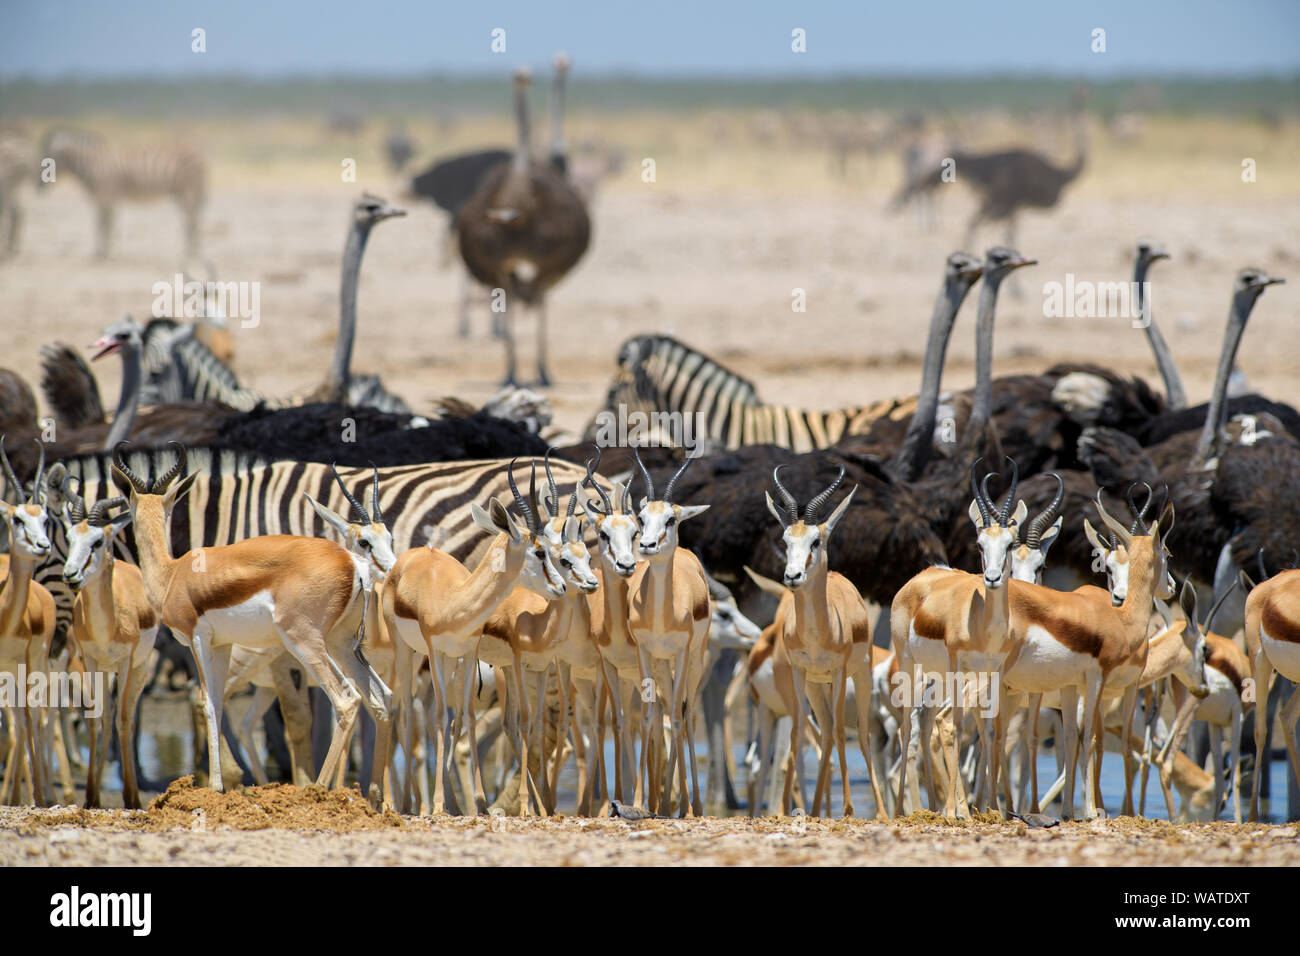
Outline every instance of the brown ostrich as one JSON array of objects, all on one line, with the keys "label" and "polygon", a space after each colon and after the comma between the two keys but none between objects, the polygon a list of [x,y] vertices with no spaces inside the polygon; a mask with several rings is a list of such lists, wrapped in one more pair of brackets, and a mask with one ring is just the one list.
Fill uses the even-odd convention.
[{"label": "brown ostrich", "polygon": [[505,385],[517,385],[514,319],[516,301],[536,311],[537,384],[547,386],[551,380],[547,369],[545,295],[580,261],[590,242],[591,226],[584,203],[572,185],[548,163],[534,161],[530,152],[530,132],[527,96],[531,73],[520,69],[514,78],[517,136],[516,151],[509,165],[490,170],[478,192],[462,205],[456,217],[461,255],[472,276],[487,287],[504,290],[507,306],[504,327],[506,354]]}]

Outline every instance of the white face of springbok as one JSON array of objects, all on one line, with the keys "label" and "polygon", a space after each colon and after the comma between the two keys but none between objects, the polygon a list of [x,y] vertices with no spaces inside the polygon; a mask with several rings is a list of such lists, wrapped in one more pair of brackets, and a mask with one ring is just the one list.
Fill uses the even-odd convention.
[{"label": "white face of springbok", "polygon": [[73,517],[71,505],[65,515],[64,524],[68,551],[62,574],[66,583],[74,589],[79,589],[99,577],[110,564],[114,535],[132,521],[128,510],[108,519],[108,512],[116,505],[126,505],[124,497],[98,503],[86,517]]},{"label": "white face of springbok", "polygon": [[[584,509],[596,532],[600,557],[606,568],[621,577],[628,578],[635,572],[637,561],[637,543],[639,528],[636,517],[630,509],[627,488],[620,482],[614,482],[612,499],[589,477],[587,488],[595,488],[601,504],[594,498],[588,497],[584,502]],[[619,503],[616,509],[613,502]]]},{"label": "white face of springbok", "polygon": [[710,577],[709,589],[712,618],[708,638],[710,647],[717,650],[735,649],[748,651],[761,635],[761,629],[740,611],[730,590]]},{"label": "white face of springbok", "polygon": [[855,485],[824,522],[817,522],[817,515],[843,479],[845,469],[841,466],[838,476],[829,487],[809,501],[800,516],[793,496],[779,481],[779,465],[773,472],[774,481],[785,505],[785,512],[778,508],[769,493],[765,492],[767,507],[782,526],[786,560],[783,582],[787,588],[794,590],[828,569],[827,546],[830,535],[847,510],[857,490]]},{"label": "white face of springbok", "polygon": [[984,587],[991,590],[1002,587],[1012,576],[1012,555],[1017,545],[1020,525],[1026,517],[1027,509],[1023,501],[1019,501],[1013,513],[1010,506],[1016,491],[1018,472],[1014,462],[1008,459],[1012,472],[1011,482],[1003,507],[996,506],[988,494],[988,482],[997,474],[992,472],[986,474],[982,482],[977,487],[974,476],[981,461],[975,462],[971,470],[971,487],[975,496],[969,508],[969,516],[977,531],[977,544],[980,552]]},{"label": "white face of springbok", "polygon": [[[1095,557],[1100,558],[1107,576],[1107,589],[1110,593],[1113,606],[1117,607],[1123,604],[1128,595],[1130,562],[1128,549],[1112,537],[1109,541],[1102,537],[1085,518],[1084,524],[1085,534],[1093,548]],[[1177,585],[1168,567],[1169,552],[1162,542],[1159,552],[1158,583],[1154,591],[1155,596],[1163,600],[1172,600],[1178,592]]]},{"label": "white face of springbok", "polygon": [[366,510],[346,487],[336,469],[331,466],[336,480],[346,499],[351,505],[354,520],[350,521],[304,492],[304,496],[319,516],[340,535],[347,550],[369,563],[372,580],[382,582],[394,565],[396,560],[393,536],[383,520],[379,505],[378,470],[375,469],[370,511]]},{"label": "white face of springbok", "polygon": [[38,440],[37,444],[40,449],[40,462],[29,500],[25,503],[21,501],[22,487],[13,472],[3,447],[3,436],[0,436],[0,456],[11,495],[17,496],[18,505],[0,499],[0,511],[9,532],[10,552],[36,562],[42,561],[50,554],[51,545],[47,530],[48,515],[44,479],[44,447]]},{"label": "white face of springbok", "polygon": [[1042,532],[1036,546],[1031,546],[1028,541],[1016,546],[1011,557],[1012,579],[1023,582],[1040,584],[1047,554],[1051,546],[1058,537],[1064,521],[1062,516],[1056,518],[1055,522]]},{"label": "white face of springbok", "polygon": [[677,481],[691,463],[692,458],[688,457],[664,488],[663,498],[656,498],[652,482],[637,453],[637,460],[648,490],[648,495],[642,497],[638,514],[640,530],[637,551],[639,556],[652,562],[669,559],[678,545],[678,530],[681,522],[703,513],[708,509],[709,505],[681,505],[672,502],[672,493]]}]

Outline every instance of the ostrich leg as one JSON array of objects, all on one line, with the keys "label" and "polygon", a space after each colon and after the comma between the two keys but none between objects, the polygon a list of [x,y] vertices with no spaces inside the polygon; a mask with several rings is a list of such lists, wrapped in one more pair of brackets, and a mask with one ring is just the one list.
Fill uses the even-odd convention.
[{"label": "ostrich leg", "polygon": [[552,384],[547,369],[547,316],[545,298],[538,301],[534,309],[536,315],[537,385],[541,387],[548,387]]}]

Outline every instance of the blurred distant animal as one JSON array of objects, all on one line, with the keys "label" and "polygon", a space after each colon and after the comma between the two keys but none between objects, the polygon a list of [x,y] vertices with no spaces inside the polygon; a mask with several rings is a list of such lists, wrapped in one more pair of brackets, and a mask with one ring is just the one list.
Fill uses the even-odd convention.
[{"label": "blurred distant animal", "polygon": [[384,141],[383,148],[391,170],[395,174],[400,174],[415,153],[415,145],[403,127],[395,126],[388,131]]},{"label": "blurred distant animal", "polygon": [[[143,201],[165,197],[173,199],[179,206],[183,219],[187,255],[197,255],[199,250],[199,214],[206,197],[206,164],[200,153],[182,142],[152,147],[119,147],[111,145],[96,133],[64,128],[49,131],[42,142],[40,156],[54,160],[54,179],[62,173],[69,173],[82,182],[96,207],[98,217],[96,255],[100,259],[108,257],[115,207],[120,201]],[[37,181],[43,186],[49,184],[42,178]]]},{"label": "blurred distant animal", "polygon": [[19,194],[25,182],[37,181],[38,161],[34,145],[23,136],[12,132],[0,133],[0,262],[17,254],[22,221],[22,211],[19,202]]}]

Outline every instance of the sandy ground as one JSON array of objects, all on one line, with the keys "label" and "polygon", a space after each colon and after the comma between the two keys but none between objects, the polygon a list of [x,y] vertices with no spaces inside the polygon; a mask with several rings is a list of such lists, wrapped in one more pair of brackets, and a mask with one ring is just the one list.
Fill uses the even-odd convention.
[{"label": "sandy ground", "polygon": [[355,792],[281,786],[250,788],[223,795],[191,787],[188,778],[174,784],[145,811],[0,808],[0,865],[174,865],[223,863],[229,865],[777,865],[1034,865],[1041,866],[1300,865],[1300,826],[1212,824],[1180,826],[1130,817],[1032,830],[1020,822],[953,825],[928,812],[901,822],[746,819],[665,820],[468,818],[379,815]]},{"label": "sandy ground", "polygon": [[[916,391],[924,332],[944,256],[960,242],[973,197],[959,181],[940,194],[938,226],[927,231],[910,212],[890,216],[884,209],[901,172],[893,153],[854,158],[845,177],[834,175],[824,152],[794,143],[757,144],[737,132],[714,143],[703,124],[657,117],[612,128],[630,160],[593,206],[594,240],[588,256],[554,293],[550,308],[556,423],[580,430],[604,396],[618,344],[630,334],[654,330],[671,332],[754,378],[764,399],[826,409]],[[1270,131],[1248,124],[1172,120],[1154,124],[1137,143],[1115,144],[1098,129],[1086,172],[1054,212],[1025,215],[1016,244],[1042,264],[1023,273],[1022,297],[1002,296],[996,343],[997,373],[1040,370],[1058,359],[1093,360],[1152,378],[1155,370],[1143,337],[1126,318],[1045,318],[1043,282],[1128,280],[1134,240],[1150,235],[1164,241],[1174,258],[1152,272],[1154,309],[1181,365],[1193,401],[1208,393],[1235,270],[1250,263],[1293,280],[1270,291],[1257,309],[1239,361],[1254,388],[1296,403],[1300,342],[1290,327],[1300,289],[1300,184],[1290,160],[1300,142],[1297,123]],[[222,280],[260,282],[261,324],[237,330],[236,369],[244,383],[271,394],[318,382],[330,358],[337,315],[338,273],[349,202],[365,188],[399,197],[377,159],[360,156],[357,183],[339,183],[339,148],[296,140],[293,125],[211,131],[212,188],[203,229],[204,251]],[[92,260],[93,214],[78,184],[61,182],[24,199],[28,214],[22,254],[0,268],[0,318],[6,331],[0,362],[36,380],[39,345],[55,338],[82,347],[125,312],[148,318],[154,282],[167,281],[182,264],[178,215],[168,204],[125,207],[119,212],[114,254],[107,263]],[[376,371],[417,409],[445,394],[481,402],[493,393],[502,368],[502,348],[487,335],[487,303],[475,305],[473,338],[455,337],[461,270],[443,262],[444,219],[433,208],[410,202],[411,215],[376,228],[363,265],[356,371]],[[973,300],[953,336],[945,386],[964,387],[973,379]],[[1029,141],[1064,162],[1070,140],[1012,127],[993,127],[982,136],[988,146]],[[446,144],[447,150],[498,141],[505,128],[474,126]],[[119,369],[113,360],[97,366],[107,406],[115,402]],[[1258,161],[1258,182],[1240,182],[1242,155]],[[656,182],[643,183],[638,155],[656,158]],[[162,131],[126,126],[121,138],[146,142]],[[1001,226],[980,232],[975,251],[1003,238]],[[524,354],[531,355],[532,320],[519,321]],[[791,312],[796,289],[806,293],[807,312]]]}]

